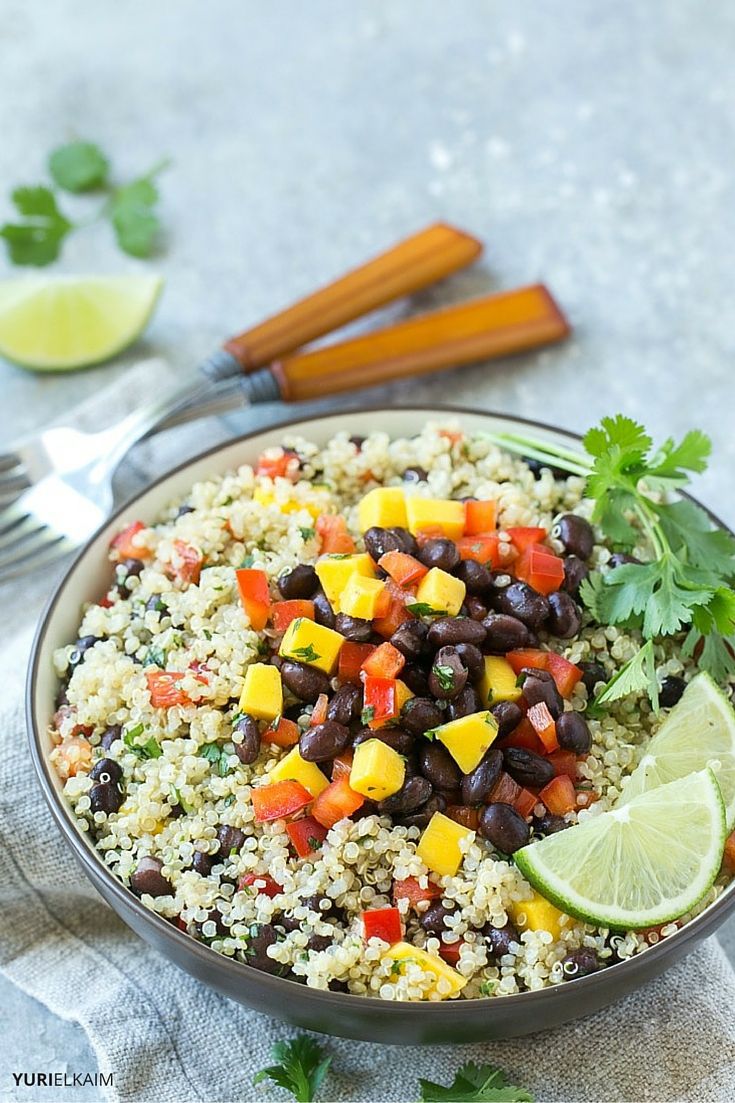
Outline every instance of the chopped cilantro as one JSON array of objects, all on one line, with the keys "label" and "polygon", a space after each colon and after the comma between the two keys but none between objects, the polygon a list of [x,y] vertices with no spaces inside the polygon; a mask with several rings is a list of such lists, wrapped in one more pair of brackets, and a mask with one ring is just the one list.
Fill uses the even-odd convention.
[{"label": "chopped cilantro", "polygon": [[293,650],[292,654],[298,656],[304,663],[310,663],[318,661],[321,656],[315,651],[313,645],[309,644],[308,646],[294,649]]},{"label": "chopped cilantro", "polygon": [[438,665],[431,668],[436,677],[442,690],[446,692],[454,690],[454,681],[455,673],[453,668],[448,665]]},{"label": "chopped cilantro", "polygon": [[447,611],[434,608],[425,602],[415,602],[411,603],[406,603],[405,608],[410,612],[419,617],[440,616],[447,616]]}]

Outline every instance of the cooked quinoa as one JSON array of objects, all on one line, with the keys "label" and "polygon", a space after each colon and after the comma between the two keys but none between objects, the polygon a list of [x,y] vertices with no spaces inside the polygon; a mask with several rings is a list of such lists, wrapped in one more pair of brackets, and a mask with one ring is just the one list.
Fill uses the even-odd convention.
[{"label": "cooked quinoa", "polygon": [[[358,504],[374,487],[401,487],[407,498],[494,501],[497,509],[496,590],[507,587],[518,554],[507,530],[539,526],[547,531],[546,546],[561,556],[570,550],[557,536],[560,515],[590,516],[582,479],[536,468],[501,451],[481,436],[465,437],[451,426],[430,424],[416,438],[391,440],[382,432],[357,441],[339,433],[323,447],[293,435],[263,457],[259,474],[250,466],[198,483],[153,525],[134,525],[111,550],[110,590],[84,611],[77,640],[54,655],[61,688],[52,730],[52,757],[80,830],[89,834],[102,861],[154,911],[218,952],[309,986],[393,1000],[443,999],[456,995],[451,983],[417,959],[393,960],[384,939],[364,936],[363,912],[398,907],[404,942],[450,965],[465,981],[460,998],[499,996],[541,988],[633,955],[678,928],[673,922],[659,931],[612,934],[560,914],[554,930],[532,929],[523,907],[535,895],[512,861],[480,831],[468,831],[460,842],[463,858],[455,874],[439,875],[416,852],[426,821],[420,808],[391,816],[369,800],[350,818],[339,819],[307,857],[297,857],[284,818],[258,822],[252,796],[290,749],[259,738],[273,723],[257,720],[256,752],[245,752],[240,699],[248,666],[270,662],[282,637],[269,620],[260,632],[252,629],[238,590],[237,568],[266,572],[273,602],[283,600],[276,582],[299,565],[315,565],[324,545],[319,517],[342,517],[359,553],[365,548],[358,521]],[[602,720],[585,717],[591,744],[577,759],[577,806],[562,817],[567,824],[610,808],[658,724],[645,697],[633,695],[615,704]],[[637,635],[590,623],[585,613],[573,638],[559,639],[540,628],[535,646],[552,650],[587,673],[563,702],[564,710],[583,714],[597,663],[608,679],[641,645]],[[675,639],[656,645],[658,675],[674,689],[695,672]],[[287,689],[283,711],[306,737],[315,703],[300,701]],[[524,816],[531,838],[560,827],[539,800]],[[150,674],[174,674],[172,705],[153,707]],[[588,567],[605,567],[612,550],[597,541],[587,559]],[[453,813],[451,802],[435,792],[431,809]],[[719,882],[699,905],[701,911],[723,890]],[[351,735],[365,728],[365,715],[350,722]],[[389,728],[365,733],[379,739]],[[331,763],[317,762],[328,778]],[[330,693],[340,686],[332,675]]]}]

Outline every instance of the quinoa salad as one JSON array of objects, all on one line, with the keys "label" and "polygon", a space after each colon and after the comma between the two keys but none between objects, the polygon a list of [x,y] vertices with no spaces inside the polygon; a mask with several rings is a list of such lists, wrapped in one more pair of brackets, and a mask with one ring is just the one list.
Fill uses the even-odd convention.
[{"label": "quinoa salad", "polygon": [[[236,471],[198,483],[151,524],[129,517],[111,545],[109,590],[84,610],[76,640],[54,654],[60,690],[50,732],[52,761],[78,825],[109,870],[152,911],[217,952],[260,970],[320,989],[400,1001],[498,997],[558,984],[629,958],[671,934],[695,912],[647,930],[611,930],[568,916],[529,884],[513,860],[515,851],[612,809],[652,737],[698,670],[680,635],[663,636],[651,646],[660,698],[658,713],[641,687],[597,710],[590,701],[641,650],[641,632],[601,622],[579,598],[585,578],[637,561],[640,549],[619,550],[594,522],[584,477],[506,452],[484,434],[466,434],[444,420],[410,439],[338,434],[322,447],[295,434]],[[700,911],[720,895],[729,878],[725,869],[693,910]]]}]

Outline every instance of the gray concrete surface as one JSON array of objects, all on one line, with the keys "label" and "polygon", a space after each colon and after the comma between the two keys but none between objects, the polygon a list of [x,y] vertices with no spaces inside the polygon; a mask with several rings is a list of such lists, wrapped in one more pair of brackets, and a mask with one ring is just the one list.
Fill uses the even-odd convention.
[{"label": "gray concrete surface", "polygon": [[[618,5],[530,0],[523,5],[485,0],[376,0],[348,5],[322,0],[265,5],[222,0],[206,5],[190,0],[100,5],[88,0],[57,0],[52,4],[0,0],[0,177],[4,188],[42,178],[45,152],[73,134],[97,140],[106,147],[122,180],[169,154],[175,164],[160,181],[166,234],[154,262],[139,264],[116,253],[105,225],[90,226],[70,242],[59,270],[74,272],[162,271],[168,281],[164,297],[144,340],[112,365],[64,377],[42,377],[0,362],[0,447],[82,400],[145,354],[162,353],[185,375],[226,334],[239,330],[431,219],[444,218],[470,229],[488,243],[484,263],[431,292],[381,313],[382,318],[539,278],[547,280],[577,328],[574,341],[551,351],[383,391],[384,399],[462,401],[583,429],[605,413],[622,410],[642,418],[659,436],[699,425],[715,439],[713,467],[698,483],[703,498],[730,522],[735,522],[731,475],[735,454],[731,425],[733,350],[731,249],[735,234],[735,198],[732,175],[735,11],[731,4],[621,0]],[[0,1035],[14,1067],[90,1069],[94,1061],[79,1030],[0,983]],[[7,619],[23,606],[22,586],[3,599]],[[29,1099],[29,1092],[12,1088],[3,1069],[0,1099]],[[214,430],[201,427],[182,439],[194,451]],[[130,469],[141,479],[148,473],[145,452]],[[735,924],[721,935],[735,958]],[[89,206],[82,200],[68,205],[82,216]],[[16,274],[0,257],[0,277]],[[253,424],[244,413],[229,428]]]}]

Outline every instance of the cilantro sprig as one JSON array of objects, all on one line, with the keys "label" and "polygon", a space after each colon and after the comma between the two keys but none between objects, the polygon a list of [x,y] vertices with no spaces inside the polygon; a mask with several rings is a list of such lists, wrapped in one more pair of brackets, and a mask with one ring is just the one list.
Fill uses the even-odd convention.
[{"label": "cilantro sprig", "polygon": [[272,1046],[272,1056],[275,1063],[261,1070],[254,1076],[253,1083],[257,1085],[267,1078],[289,1092],[298,1103],[312,1103],[318,1090],[326,1076],[332,1060],[329,1056],[323,1057],[323,1048],[314,1039],[302,1034],[289,1041],[279,1041]]},{"label": "cilantro sprig", "polygon": [[419,1081],[421,1089],[421,1103],[533,1103],[533,1096],[526,1090],[510,1083],[502,1070],[498,1067],[487,1064],[478,1065],[473,1062],[467,1062],[457,1072],[451,1085],[447,1086],[423,1079]]}]

